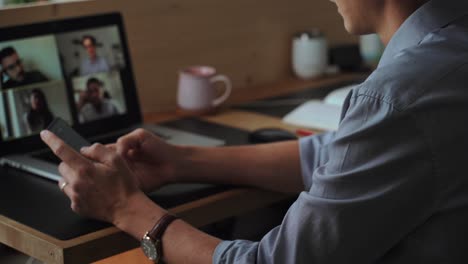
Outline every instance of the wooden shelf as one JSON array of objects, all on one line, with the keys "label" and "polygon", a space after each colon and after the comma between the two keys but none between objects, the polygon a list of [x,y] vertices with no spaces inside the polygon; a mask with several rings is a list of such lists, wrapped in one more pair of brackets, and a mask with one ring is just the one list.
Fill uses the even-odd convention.
[{"label": "wooden shelf", "polygon": [[[231,96],[227,101],[223,109],[227,109],[231,106],[247,102],[273,97],[285,95],[307,89],[318,89],[323,87],[350,83],[355,81],[364,79],[369,74],[365,73],[344,73],[346,74],[327,75],[319,78],[308,80],[303,80],[295,78],[289,78],[279,82],[271,84],[251,87],[246,87],[238,89],[234,89]],[[177,112],[175,108],[170,111],[155,112],[143,114],[145,122],[161,122],[178,118],[194,115],[186,112]]]}]

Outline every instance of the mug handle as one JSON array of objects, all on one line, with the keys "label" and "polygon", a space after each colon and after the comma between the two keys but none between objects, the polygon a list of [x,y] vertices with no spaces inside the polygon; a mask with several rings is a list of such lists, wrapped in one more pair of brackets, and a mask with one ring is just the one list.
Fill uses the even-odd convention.
[{"label": "mug handle", "polygon": [[216,107],[223,103],[230,95],[232,90],[232,85],[230,80],[227,76],[223,75],[217,75],[209,79],[211,83],[219,82],[223,82],[225,85],[225,92],[219,97],[215,99],[214,99],[212,103],[213,107]]}]

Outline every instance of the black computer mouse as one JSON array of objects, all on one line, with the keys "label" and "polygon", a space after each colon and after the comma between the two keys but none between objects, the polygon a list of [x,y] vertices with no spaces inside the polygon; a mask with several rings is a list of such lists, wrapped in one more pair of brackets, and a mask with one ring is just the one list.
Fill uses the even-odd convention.
[{"label": "black computer mouse", "polygon": [[297,136],[291,132],[284,129],[276,128],[263,128],[254,131],[249,134],[249,142],[253,144],[264,143],[276,142],[281,141],[293,140],[297,139]]}]

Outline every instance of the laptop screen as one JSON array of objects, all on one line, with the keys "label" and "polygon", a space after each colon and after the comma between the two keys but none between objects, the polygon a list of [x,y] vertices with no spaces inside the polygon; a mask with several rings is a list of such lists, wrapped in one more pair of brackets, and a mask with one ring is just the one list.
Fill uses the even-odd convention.
[{"label": "laptop screen", "polygon": [[[38,133],[49,125],[54,117],[61,117],[85,136],[89,137],[126,128],[141,121],[140,112],[121,18],[119,14],[108,14],[95,16],[0,29],[0,138],[1,149],[20,150],[26,145],[40,147]],[[6,154],[2,150],[0,154]]]}]

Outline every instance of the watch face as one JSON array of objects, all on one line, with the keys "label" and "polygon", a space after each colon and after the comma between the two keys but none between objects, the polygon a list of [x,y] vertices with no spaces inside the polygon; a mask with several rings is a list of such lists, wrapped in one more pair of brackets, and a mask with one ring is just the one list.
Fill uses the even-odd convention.
[{"label": "watch face", "polygon": [[147,236],[145,236],[141,241],[141,247],[144,253],[150,260],[154,261],[158,259],[158,252],[156,246],[156,244]]}]

